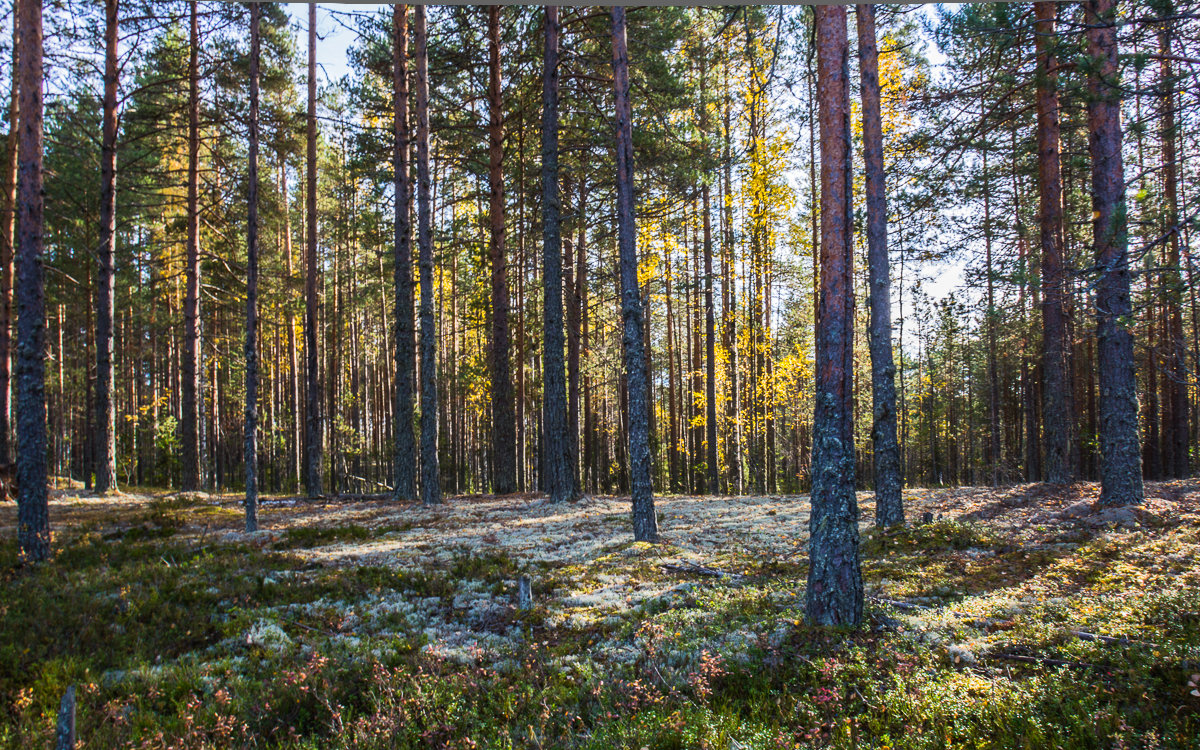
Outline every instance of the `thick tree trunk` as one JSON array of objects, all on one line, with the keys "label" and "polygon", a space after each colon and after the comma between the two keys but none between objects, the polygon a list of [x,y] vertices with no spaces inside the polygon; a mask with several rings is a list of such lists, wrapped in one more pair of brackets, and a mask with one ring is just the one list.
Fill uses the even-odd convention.
[{"label": "thick tree trunk", "polygon": [[394,217],[394,244],[393,267],[395,294],[395,413],[393,418],[395,475],[395,500],[400,501],[415,501],[417,497],[417,449],[414,428],[414,402],[415,344],[412,276],[410,155],[408,68],[408,5],[397,4],[393,12],[393,123]]},{"label": "thick tree trunk", "polygon": [[1072,427],[1074,423],[1073,392],[1069,376],[1070,343],[1067,334],[1067,275],[1063,244],[1063,226],[1060,142],[1055,44],[1056,4],[1044,1],[1035,3],[1037,17],[1035,37],[1038,61],[1037,84],[1037,132],[1039,179],[1039,217],[1042,258],[1042,360],[1043,467],[1046,481],[1057,484],[1069,483],[1076,475],[1071,460]]},{"label": "thick tree trunk", "polygon": [[11,431],[11,341],[15,236],[17,220],[16,210],[20,111],[20,36],[21,0],[13,0],[12,9],[13,23],[11,93],[9,112],[9,131],[7,136],[3,175],[0,179],[0,463],[8,464],[11,459],[10,435]]},{"label": "thick tree trunk", "polygon": [[198,65],[199,41],[197,0],[190,0],[190,51],[188,69],[189,94],[188,115],[187,230],[185,271],[186,287],[184,303],[184,317],[185,321],[181,392],[181,489],[189,491],[198,490],[201,482],[200,461],[200,402],[202,398],[200,331],[200,280],[199,231],[199,76]]},{"label": "thick tree trunk", "polygon": [[94,464],[96,493],[103,494],[116,489],[116,442],[114,404],[114,365],[113,360],[115,303],[116,193],[117,90],[118,78],[118,0],[106,0],[105,64],[101,158],[101,189],[96,306],[96,350]]},{"label": "thick tree trunk", "polygon": [[16,277],[15,291],[17,312],[16,389],[17,425],[18,543],[22,561],[44,561],[50,554],[47,478],[47,442],[45,376],[45,291],[43,261],[44,204],[43,185],[43,69],[42,0],[23,0],[20,4],[20,68],[14,73],[20,76],[20,126],[18,167]]},{"label": "thick tree trunk", "polygon": [[658,540],[657,520],[654,509],[649,436],[649,387],[644,352],[642,301],[637,277],[638,266],[633,186],[632,112],[630,98],[629,64],[626,37],[626,16],[624,7],[614,6],[611,10],[616,134],[618,247],[621,288],[624,356],[628,395],[628,467],[632,499],[634,535],[637,541],[654,542]]},{"label": "thick tree trunk", "polygon": [[1121,148],[1120,89],[1117,55],[1115,0],[1086,0],[1088,52],[1091,57],[1088,110],[1090,151],[1092,162],[1093,220],[1096,260],[1100,275],[1096,295],[1099,346],[1101,474],[1101,505],[1119,505],[1143,502],[1143,488],[1138,436],[1138,415],[1133,338],[1128,326],[1131,313],[1129,256],[1127,247],[1125,193]]},{"label": "thick tree trunk", "polygon": [[305,319],[306,392],[304,467],[303,471],[305,490],[310,498],[318,497],[322,491],[321,465],[322,461],[321,394],[319,375],[319,356],[317,345],[319,319],[317,240],[317,133],[316,108],[316,4],[309,5],[308,52],[308,94],[306,164],[306,238]]},{"label": "thick tree trunk", "polygon": [[[1167,234],[1163,301],[1166,327],[1166,369],[1165,373],[1169,420],[1165,426],[1164,455],[1164,473],[1173,478],[1183,478],[1189,475],[1189,409],[1188,398],[1189,376],[1186,361],[1187,356],[1182,313],[1184,287],[1181,273],[1178,180],[1176,149],[1177,130],[1175,82],[1172,59],[1172,20],[1161,21],[1158,29],[1161,89],[1161,153],[1163,180],[1165,233]],[[1173,3],[1168,2],[1164,11],[1169,17],[1173,12]]]},{"label": "thick tree trunk", "polygon": [[815,7],[818,66],[818,96],[821,126],[822,219],[820,312],[816,335],[816,406],[814,428],[812,510],[810,520],[810,562],[806,606],[807,620],[818,625],[856,625],[862,618],[863,594],[858,545],[858,510],[855,493],[855,467],[847,400],[852,384],[852,373],[847,367],[853,344],[851,323],[845,301],[852,291],[852,259],[846,211],[849,198],[845,164],[850,157],[848,50],[845,7],[838,6]]},{"label": "thick tree trunk", "polygon": [[515,420],[510,362],[509,300],[505,238],[505,204],[503,174],[503,119],[500,50],[500,5],[487,6],[489,50],[489,139],[490,233],[489,256],[491,267],[492,307],[490,364],[492,393],[492,485],[494,493],[507,494],[516,491]]},{"label": "thick tree trunk", "polygon": [[551,501],[556,502],[573,499],[576,485],[569,448],[564,356],[562,281],[562,248],[560,230],[560,202],[558,180],[558,52],[559,30],[558,7],[546,5],[543,86],[542,145],[543,235],[543,307],[544,341],[543,371],[544,383],[543,446],[544,488]]},{"label": "thick tree trunk", "polygon": [[247,250],[247,285],[245,319],[245,393],[244,446],[245,480],[245,530],[250,533],[258,529],[257,507],[258,495],[258,452],[257,447],[259,368],[257,337],[257,318],[259,259],[258,185],[260,57],[260,5],[252,2],[250,9],[249,106]]},{"label": "thick tree trunk", "polygon": [[434,316],[433,291],[434,278],[432,224],[432,188],[430,176],[429,85],[426,14],[424,5],[416,5],[415,12],[417,127],[417,193],[420,302],[419,310],[421,401],[420,429],[421,477],[421,495],[424,505],[440,504],[442,497],[439,481],[438,432],[438,388],[436,368],[437,335]]},{"label": "thick tree trunk", "polygon": [[866,171],[866,188],[870,313],[870,353],[872,365],[874,476],[876,503],[876,525],[883,527],[904,523],[896,416],[895,369],[892,351],[890,273],[887,239],[887,212],[882,129],[874,5],[856,6],[862,97],[863,148]]}]

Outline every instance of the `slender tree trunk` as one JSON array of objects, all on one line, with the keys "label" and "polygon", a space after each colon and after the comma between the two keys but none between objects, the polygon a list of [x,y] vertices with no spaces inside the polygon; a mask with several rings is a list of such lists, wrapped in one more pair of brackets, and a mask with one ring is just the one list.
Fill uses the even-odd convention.
[{"label": "slender tree trunk", "polygon": [[20,38],[21,0],[13,0],[12,7],[13,23],[11,93],[9,112],[9,130],[6,140],[6,149],[3,175],[0,179],[0,463],[8,464],[11,460],[11,370],[12,360],[10,348],[11,336],[14,269],[14,246],[17,218],[16,210],[20,121]]},{"label": "slender tree trunk", "polygon": [[247,287],[245,325],[245,410],[244,433],[245,493],[245,530],[250,533],[258,529],[257,507],[258,493],[258,452],[257,448],[259,369],[258,347],[257,343],[259,255],[258,184],[260,69],[260,5],[253,2],[250,7],[249,108],[247,251]]},{"label": "slender tree trunk", "polygon": [[[582,482],[580,458],[580,418],[581,340],[582,308],[587,294],[582,290],[586,282],[586,262],[584,254],[586,226],[585,220],[586,180],[580,177],[578,203],[576,211],[578,232],[573,259],[569,247],[565,259],[568,271],[570,296],[567,307],[568,324],[567,343],[568,444],[572,477],[574,484],[572,495],[578,498],[582,493]],[[573,261],[575,268],[573,275],[569,270]]]},{"label": "slender tree trunk", "polygon": [[115,304],[116,188],[117,91],[118,77],[118,0],[105,0],[106,19],[105,38],[106,42],[101,159],[101,189],[96,308],[96,349],[94,467],[96,493],[103,494],[116,489],[116,444],[114,405],[114,365],[113,361]]},{"label": "slender tree trunk", "polygon": [[[1165,281],[1166,293],[1162,298],[1165,306],[1167,367],[1166,374],[1170,421],[1166,428],[1166,473],[1173,478],[1183,478],[1189,475],[1189,420],[1187,356],[1182,313],[1184,286],[1182,280],[1180,253],[1179,205],[1176,148],[1177,138],[1175,80],[1172,59],[1172,20],[1168,18],[1160,22],[1158,32],[1159,41],[1161,92],[1161,151],[1167,249]],[[1174,13],[1173,2],[1167,2],[1163,12],[1169,17]]]},{"label": "slender tree trunk", "polygon": [[43,263],[43,69],[42,0],[23,0],[20,4],[20,68],[13,73],[20,76],[20,122],[17,207],[16,292],[17,320],[16,383],[17,423],[18,544],[22,560],[32,562],[46,560],[50,555],[47,479],[47,441],[45,375],[45,289]]},{"label": "slender tree trunk", "polygon": [[545,491],[553,503],[572,499],[575,488],[567,432],[568,425],[565,377],[562,284],[562,249],[560,231],[560,204],[558,180],[558,56],[559,30],[558,7],[546,5],[543,89],[542,143],[543,273],[544,371],[543,458]]},{"label": "slender tree trunk", "polygon": [[489,257],[491,268],[492,304],[491,348],[490,353],[492,397],[492,488],[495,493],[506,494],[516,491],[515,420],[510,362],[509,301],[505,239],[505,204],[503,174],[503,110],[500,53],[500,5],[487,6],[489,50],[489,142],[490,234]]},{"label": "slender tree trunk", "polygon": [[201,480],[200,461],[200,402],[202,398],[200,332],[200,284],[201,266],[199,252],[199,235],[200,229],[198,197],[199,189],[199,78],[198,65],[199,41],[197,0],[190,0],[190,52],[188,68],[189,94],[187,193],[187,236],[185,269],[186,285],[184,304],[184,349],[182,367],[181,402],[181,488],[190,492],[199,489]]},{"label": "slender tree trunk", "polygon": [[426,14],[424,5],[416,5],[415,12],[417,127],[417,189],[420,304],[419,310],[420,326],[421,432],[421,494],[424,505],[439,504],[442,499],[439,477],[438,436],[438,388],[436,368],[437,335],[434,316],[433,291],[434,282],[432,208],[430,170],[429,91]]},{"label": "slender tree trunk", "polygon": [[417,497],[417,453],[414,426],[414,397],[415,347],[410,206],[411,202],[408,68],[408,5],[396,4],[393,10],[393,91],[394,99],[393,114],[394,226],[395,344],[395,411],[394,422],[395,500],[400,501],[415,501]]},{"label": "slender tree trunk", "polygon": [[987,359],[989,394],[989,440],[988,461],[990,465],[991,485],[996,486],[1000,481],[1001,452],[1000,445],[1000,417],[999,412],[1000,392],[997,355],[998,345],[997,319],[998,313],[995,303],[994,276],[991,214],[991,182],[988,167],[988,152],[985,144],[982,153],[984,216],[984,229],[986,264],[986,283],[987,305],[986,320],[988,353]]},{"label": "slender tree trunk", "polygon": [[1117,63],[1116,0],[1086,0],[1088,52],[1091,58],[1088,108],[1090,153],[1092,160],[1093,223],[1099,279],[1096,296],[1099,347],[1101,472],[1101,505],[1119,505],[1143,502],[1143,488],[1138,436],[1138,416],[1133,339],[1127,323],[1132,313],[1121,144],[1119,69]]},{"label": "slender tree trunk", "polygon": [[870,353],[872,365],[874,476],[876,500],[876,525],[883,527],[904,523],[896,422],[895,368],[892,351],[890,273],[887,240],[887,212],[882,129],[874,5],[856,6],[862,95],[863,150],[866,174],[867,227],[870,310]]},{"label": "slender tree trunk", "polygon": [[1044,477],[1049,483],[1062,484],[1072,481],[1075,473],[1071,463],[1071,427],[1074,419],[1073,394],[1069,377],[1069,342],[1067,336],[1067,283],[1063,241],[1062,185],[1061,181],[1059,108],[1057,88],[1056,57],[1054,52],[1056,11],[1056,3],[1044,1],[1034,4],[1037,19],[1035,36],[1038,60],[1037,89],[1037,141],[1038,145],[1040,236],[1042,255],[1042,274],[1043,456]]},{"label": "slender tree trunk", "polygon": [[304,464],[304,484],[307,495],[311,498],[320,497],[322,490],[321,465],[322,461],[321,396],[317,342],[319,321],[317,238],[317,133],[316,108],[316,4],[309,5],[308,52],[308,98],[306,162],[306,245],[305,316],[306,408]]},{"label": "slender tree trunk", "polygon": [[855,467],[846,397],[852,385],[852,373],[847,368],[853,344],[851,324],[845,300],[851,292],[852,267],[846,210],[849,198],[845,164],[850,157],[848,50],[845,7],[819,6],[815,7],[818,67],[818,96],[821,126],[822,221],[820,310],[816,354],[817,387],[814,432],[812,508],[810,520],[810,561],[806,606],[807,620],[817,625],[856,625],[862,619],[863,593],[858,547],[858,510],[855,493]]},{"label": "slender tree trunk", "polygon": [[629,65],[626,38],[626,16],[624,7],[614,6],[611,10],[616,132],[618,247],[619,251],[625,369],[628,393],[628,463],[633,512],[634,535],[637,541],[658,542],[657,520],[654,509],[649,437],[649,386],[644,351],[642,303],[637,275],[638,266],[633,185],[632,113],[630,98]]}]

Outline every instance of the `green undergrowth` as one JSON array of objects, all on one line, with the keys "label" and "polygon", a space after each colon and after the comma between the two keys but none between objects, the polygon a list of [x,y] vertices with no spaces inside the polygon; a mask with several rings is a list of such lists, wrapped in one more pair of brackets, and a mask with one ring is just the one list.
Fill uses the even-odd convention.
[{"label": "green undergrowth", "polygon": [[[311,548],[372,540],[407,527],[311,526],[268,537],[216,534],[197,540],[212,503],[172,499],[151,504],[117,523],[85,523],[57,537],[55,558],[42,566],[18,567],[12,541],[0,544],[0,748],[49,747],[57,702],[68,685],[79,686],[78,729],[87,747],[190,748],[900,748],[1197,748],[1200,701],[1187,681],[1200,670],[1200,590],[1195,561],[1199,535],[1187,528],[1085,536],[1072,544],[1018,545],[987,526],[948,521],[865,534],[861,546],[868,595],[863,628],[849,630],[814,629],[804,624],[805,557],[767,558],[749,548],[715,554],[717,577],[664,567],[677,549],[620,543],[590,562],[526,563],[500,549],[478,554],[463,550],[420,569],[379,565],[336,566],[299,554]],[[535,608],[522,613],[511,606],[514,581],[526,573],[534,579]],[[632,590],[650,586],[644,598],[579,599],[598,592]]]}]

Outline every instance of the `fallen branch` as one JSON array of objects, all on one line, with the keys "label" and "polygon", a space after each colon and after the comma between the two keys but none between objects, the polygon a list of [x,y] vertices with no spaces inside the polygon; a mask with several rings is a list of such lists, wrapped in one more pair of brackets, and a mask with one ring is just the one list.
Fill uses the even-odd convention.
[{"label": "fallen branch", "polygon": [[728,577],[732,579],[744,577],[740,574],[734,573],[713,568],[701,566],[691,563],[684,563],[680,564],[663,564],[659,567],[666,571],[682,573],[688,573],[703,576],[722,578]]},{"label": "fallen branch", "polygon": [[1027,663],[1044,664],[1054,666],[1066,666],[1097,669],[1109,669],[1109,667],[1087,662],[1082,662],[1042,657],[1003,653],[991,653],[979,657],[982,659],[999,659]]}]

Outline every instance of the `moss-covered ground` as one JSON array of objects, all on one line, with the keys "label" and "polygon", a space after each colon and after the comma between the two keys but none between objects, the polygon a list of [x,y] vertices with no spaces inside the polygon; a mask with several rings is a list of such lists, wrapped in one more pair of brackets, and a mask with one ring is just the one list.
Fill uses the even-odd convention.
[{"label": "moss-covered ground", "polygon": [[[634,544],[623,498],[595,498],[555,507],[534,496],[453,498],[434,510],[376,499],[267,498],[259,512],[264,532],[242,534],[240,498],[144,492],[101,498],[56,491],[51,507],[55,556],[46,565],[18,566],[12,504],[0,505],[0,748],[50,747],[58,701],[69,684],[78,686],[78,730],[83,748],[856,748],[1200,748],[1200,482],[1150,484],[1144,510],[1101,513],[1089,507],[1095,485],[907,492],[908,518],[935,520],[884,532],[871,529],[871,496],[863,493],[862,564],[868,594],[863,627],[842,632],[809,628],[803,620],[808,498],[659,498],[663,545]],[[515,609],[516,580],[526,574],[533,580],[534,609]]]}]

